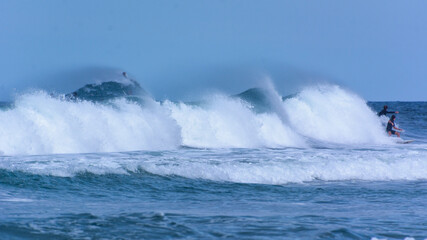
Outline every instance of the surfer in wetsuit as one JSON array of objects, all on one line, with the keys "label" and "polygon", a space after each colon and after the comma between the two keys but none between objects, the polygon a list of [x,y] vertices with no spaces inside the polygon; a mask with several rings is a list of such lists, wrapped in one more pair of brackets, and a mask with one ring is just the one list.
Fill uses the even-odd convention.
[{"label": "surfer in wetsuit", "polygon": [[379,116],[385,115],[385,117],[387,113],[397,113],[395,114],[400,113],[398,111],[392,112],[387,111],[388,107],[389,106],[385,105],[384,106],[383,110],[378,113],[378,117]]},{"label": "surfer in wetsuit", "polygon": [[392,115],[390,119],[387,124],[386,131],[390,137],[393,134],[397,135],[397,137],[400,137],[400,132],[394,131],[393,128],[397,130],[402,131],[402,129],[396,127],[394,121],[396,117],[394,116],[396,115]]}]

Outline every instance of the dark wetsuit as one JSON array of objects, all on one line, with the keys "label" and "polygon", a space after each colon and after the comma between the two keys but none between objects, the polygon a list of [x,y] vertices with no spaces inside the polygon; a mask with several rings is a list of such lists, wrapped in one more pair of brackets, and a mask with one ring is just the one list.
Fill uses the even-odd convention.
[{"label": "dark wetsuit", "polygon": [[387,124],[386,131],[387,133],[390,132],[393,134],[397,133],[395,132],[397,131],[392,130],[394,126],[394,120],[389,120]]},{"label": "dark wetsuit", "polygon": [[388,113],[396,113],[394,112],[390,112],[385,109],[384,109],[378,113],[378,116],[386,115]]}]

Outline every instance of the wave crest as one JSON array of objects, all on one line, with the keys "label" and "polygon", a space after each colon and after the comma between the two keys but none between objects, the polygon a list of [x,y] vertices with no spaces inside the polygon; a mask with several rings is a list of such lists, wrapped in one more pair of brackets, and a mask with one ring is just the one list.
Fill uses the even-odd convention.
[{"label": "wave crest", "polygon": [[[103,101],[96,101],[81,99],[77,101],[51,96],[42,91],[21,95],[12,106],[0,111],[0,151],[7,155],[26,154],[78,153],[89,152],[111,152],[141,150],[157,150],[174,149],[184,146],[200,148],[259,148],[308,147],[314,144],[389,144],[391,140],[386,137],[380,120],[362,98],[337,86],[326,85],[307,88],[295,95],[285,98],[280,97],[272,86],[267,85],[265,89],[248,91],[234,96],[216,95],[208,96],[199,104],[166,101],[162,103],[156,101],[145,95],[135,101],[125,96],[116,97]],[[98,85],[96,89],[102,93],[102,89]],[[126,86],[135,86],[126,82]]]}]

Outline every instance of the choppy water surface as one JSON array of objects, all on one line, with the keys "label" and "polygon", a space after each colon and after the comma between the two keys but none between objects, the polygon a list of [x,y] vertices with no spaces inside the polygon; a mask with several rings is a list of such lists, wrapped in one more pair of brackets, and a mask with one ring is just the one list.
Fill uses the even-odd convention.
[{"label": "choppy water surface", "polygon": [[[23,95],[12,103],[2,104],[0,116],[0,239],[213,239],[218,238],[247,239],[427,239],[427,233],[427,124],[427,103],[376,102],[368,104],[358,96],[335,86],[327,86],[308,88],[293,96],[282,98],[273,90],[252,89],[234,96],[210,96],[196,103],[157,101],[134,93],[144,94],[139,85],[132,86],[133,82],[119,82],[119,85],[88,85],[78,91],[78,95],[54,96],[39,92]],[[396,121],[403,130],[402,138],[416,140],[410,144],[397,144],[395,138],[386,137],[383,124],[388,120],[375,115],[386,103],[390,110],[400,110]]]}]

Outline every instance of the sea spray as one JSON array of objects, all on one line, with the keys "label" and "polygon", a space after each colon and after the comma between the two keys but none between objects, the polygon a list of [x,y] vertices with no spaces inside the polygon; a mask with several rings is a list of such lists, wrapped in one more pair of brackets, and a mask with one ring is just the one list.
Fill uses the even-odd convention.
[{"label": "sea spray", "polygon": [[181,128],[182,137],[184,145],[194,147],[222,148],[227,147],[253,148],[254,147],[276,147],[305,146],[289,128],[285,126],[276,114],[268,113],[258,114],[251,110],[250,106],[247,102],[222,95],[214,95],[207,98],[205,102],[202,106],[167,102],[164,104],[170,109],[172,116],[178,123]]},{"label": "sea spray", "polygon": [[[283,100],[268,81],[262,90],[254,89],[238,95],[230,96],[216,94],[207,96],[198,104],[166,101],[160,103],[146,95],[129,97],[128,95],[106,100],[100,92],[96,92],[97,97],[90,100],[64,98],[60,96],[52,96],[42,91],[20,95],[11,106],[0,110],[0,149],[5,155],[104,152],[110,152],[144,150],[161,150],[176,149],[182,146],[201,148],[261,148],[314,147],[329,143],[349,145],[360,144],[391,144],[384,131],[380,120],[360,97],[335,85],[325,85],[309,87],[292,97]],[[109,89],[107,95],[111,97],[111,91],[122,92],[122,87],[115,89]]]},{"label": "sea spray", "polygon": [[387,138],[382,126],[380,120],[373,111],[369,108],[364,100],[353,93],[347,91],[336,85],[320,85],[316,86],[307,87],[295,96],[285,101],[284,105],[291,127],[300,134],[317,140],[335,143],[350,144],[375,144],[390,143],[390,139]]},{"label": "sea spray", "polygon": [[103,152],[140,150],[154,150],[175,148],[181,144],[179,129],[174,120],[170,118],[168,112],[157,103],[153,103],[143,108],[136,103],[121,99],[113,100],[109,105],[84,101],[66,101],[52,97],[43,92],[22,95],[15,101],[15,108],[0,112],[0,134],[1,138],[0,149],[6,154],[39,154],[62,153]]}]

